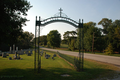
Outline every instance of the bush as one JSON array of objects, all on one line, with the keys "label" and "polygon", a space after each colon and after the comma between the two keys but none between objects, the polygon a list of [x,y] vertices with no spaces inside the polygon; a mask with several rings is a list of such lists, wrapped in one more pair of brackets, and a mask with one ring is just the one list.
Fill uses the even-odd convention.
[{"label": "bush", "polygon": [[109,43],[108,47],[104,50],[106,55],[107,54],[110,55],[108,54],[113,54],[114,53],[113,50],[115,48],[113,48],[111,43]]}]

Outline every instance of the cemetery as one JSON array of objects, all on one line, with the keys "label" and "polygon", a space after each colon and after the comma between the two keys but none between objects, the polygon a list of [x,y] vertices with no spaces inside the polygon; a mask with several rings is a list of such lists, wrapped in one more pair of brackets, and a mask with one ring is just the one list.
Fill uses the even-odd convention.
[{"label": "cemetery", "polygon": [[[10,48],[10,51],[6,52],[4,52],[0,51],[0,56],[2,56],[2,58],[7,58],[8,55],[10,61],[11,60],[17,60],[24,59],[19,56],[25,54],[28,56],[31,56],[33,54],[33,50],[31,49],[27,49],[21,50],[23,49],[20,50],[19,51],[17,46],[15,51],[15,45],[13,45],[13,51],[11,46]],[[13,56],[11,57],[9,57],[9,54],[13,54]]]},{"label": "cemetery", "polygon": [[[47,51],[40,50],[41,55],[42,53],[41,60],[42,58],[41,68],[41,72],[39,74],[34,72],[34,64],[33,66],[34,62],[33,63],[34,55],[34,50],[31,56],[28,56],[26,52],[29,52],[26,50],[30,50],[29,49],[23,50],[21,50],[25,53],[19,56],[24,59],[22,60],[10,60],[13,59],[13,55],[16,55],[14,54],[8,54],[10,55],[6,57],[8,58],[2,58],[4,57],[0,56],[0,61],[1,65],[3,65],[4,66],[0,66],[0,78],[2,74],[3,78],[3,80],[9,80],[7,79],[11,80],[15,79],[20,80],[27,80],[25,79],[33,80],[35,78],[38,80],[38,79],[43,80],[49,80],[53,79],[54,76],[54,79],[59,80],[71,80],[78,79],[78,78],[82,80],[86,80],[93,79],[95,74],[96,78],[98,76],[102,73],[103,74],[105,72],[109,72],[109,70],[113,71],[113,70],[118,68],[105,64],[99,63],[97,61],[93,61],[85,60],[85,66],[84,64],[85,70],[84,72],[77,72],[74,68],[74,67],[69,64],[65,61],[63,59],[59,58],[55,52],[54,53]],[[4,77],[6,76],[10,76],[10,78]],[[46,55],[48,57],[45,57],[45,53]],[[72,56],[68,56],[71,57],[72,59]],[[18,58],[18,53],[17,56]],[[96,72],[98,73],[93,73]],[[84,77],[87,76],[89,77]],[[107,67],[109,66],[109,68]],[[15,76],[17,77],[14,77]]]}]

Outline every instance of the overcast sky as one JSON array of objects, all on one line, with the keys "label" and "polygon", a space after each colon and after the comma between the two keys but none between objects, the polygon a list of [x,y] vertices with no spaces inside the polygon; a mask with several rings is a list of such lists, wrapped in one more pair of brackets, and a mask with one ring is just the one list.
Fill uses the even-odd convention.
[{"label": "overcast sky", "polygon": [[[24,31],[28,31],[33,33],[34,35],[35,33],[35,17],[38,16],[38,17],[40,16],[42,20],[47,18],[52,17],[57,13],[59,12],[59,8],[62,8],[63,10],[62,12],[64,13],[70,18],[76,21],[80,20],[78,19],[83,19],[84,21],[84,23],[90,22],[91,21],[97,23],[104,18],[108,18],[113,20],[120,19],[120,0],[28,0],[31,4],[33,6],[27,13],[27,19],[31,21],[27,22],[26,21],[27,26],[24,26],[23,29]],[[65,33],[63,32],[75,30],[77,29],[75,27],[70,25],[66,23],[56,22],[57,23],[52,23],[48,25],[41,28],[41,30],[40,34],[42,35],[46,35],[52,30],[58,30],[61,34],[61,36]],[[102,28],[102,27],[97,25],[97,27]]]}]

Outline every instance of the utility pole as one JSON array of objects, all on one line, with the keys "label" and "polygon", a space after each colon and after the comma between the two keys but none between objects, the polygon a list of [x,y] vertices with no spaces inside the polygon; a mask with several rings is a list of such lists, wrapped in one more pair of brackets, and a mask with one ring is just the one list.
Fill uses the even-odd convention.
[{"label": "utility pole", "polygon": [[93,33],[93,37],[92,48],[92,54],[94,50],[94,31]]}]

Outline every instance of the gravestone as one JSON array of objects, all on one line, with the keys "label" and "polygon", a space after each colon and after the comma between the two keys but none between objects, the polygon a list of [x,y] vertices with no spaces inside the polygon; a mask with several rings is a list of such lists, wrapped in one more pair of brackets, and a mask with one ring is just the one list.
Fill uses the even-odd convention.
[{"label": "gravestone", "polygon": [[2,56],[2,51],[0,51],[0,56]]},{"label": "gravestone", "polygon": [[4,51],[2,54],[2,57],[7,57],[6,53]]},{"label": "gravestone", "polygon": [[12,57],[15,59],[20,59],[20,56],[17,51],[16,53],[15,51],[15,55]]},{"label": "gravestone", "polygon": [[9,57],[9,60],[12,60],[12,57]]},{"label": "gravestone", "polygon": [[29,56],[31,56],[31,53],[26,54]]},{"label": "gravestone", "polygon": [[32,52],[33,51],[29,49],[28,54],[26,55],[31,56]]},{"label": "gravestone", "polygon": [[18,53],[19,55],[23,55],[24,54],[23,50],[19,50]]},{"label": "gravestone", "polygon": [[10,47],[9,55],[10,54],[12,54],[12,47]]},{"label": "gravestone", "polygon": [[47,59],[51,56],[47,54],[45,56],[46,60]]},{"label": "gravestone", "polygon": [[56,54],[54,54],[53,57],[56,57]]},{"label": "gravestone", "polygon": [[40,53],[41,57],[42,56],[44,52],[43,53],[43,49]]},{"label": "gravestone", "polygon": [[15,45],[13,45],[13,54],[15,54]]},{"label": "gravestone", "polygon": [[53,56],[52,58],[54,60],[55,60]]},{"label": "gravestone", "polygon": [[25,54],[28,54],[29,51],[27,50],[26,49]]}]

